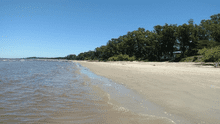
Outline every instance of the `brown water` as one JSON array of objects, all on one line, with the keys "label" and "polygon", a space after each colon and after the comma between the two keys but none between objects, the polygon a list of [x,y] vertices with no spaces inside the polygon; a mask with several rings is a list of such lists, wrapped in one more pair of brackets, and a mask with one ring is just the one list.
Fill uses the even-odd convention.
[{"label": "brown water", "polygon": [[77,123],[81,124],[88,123],[100,124],[102,123],[113,124],[117,123],[124,124],[143,124],[147,123],[150,124],[159,124],[190,123],[181,118],[167,113],[160,108],[146,100],[138,94],[122,85],[117,84],[108,79],[96,75],[91,72],[77,63],[54,60],[48,61],[38,60],[2,59],[0,61],[0,122],[7,123]]}]

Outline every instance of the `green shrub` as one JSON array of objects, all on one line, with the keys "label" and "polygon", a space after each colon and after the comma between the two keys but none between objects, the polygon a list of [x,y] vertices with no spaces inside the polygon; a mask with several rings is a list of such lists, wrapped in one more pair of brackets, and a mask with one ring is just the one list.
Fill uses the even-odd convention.
[{"label": "green shrub", "polygon": [[181,54],[177,54],[175,58],[173,58],[175,59],[171,61],[176,62],[182,61],[181,60]]},{"label": "green shrub", "polygon": [[118,61],[128,61],[129,56],[127,55],[126,55],[121,54],[117,56],[118,58],[117,57]]},{"label": "green shrub", "polygon": [[108,59],[110,61],[134,61],[136,59],[135,56],[130,57],[127,55],[120,54],[120,55],[113,56]]},{"label": "green shrub", "polygon": [[193,63],[194,62],[199,58],[195,56],[193,59]]},{"label": "green shrub", "polygon": [[117,57],[115,56],[111,57],[107,60],[112,61],[117,61]]},{"label": "green shrub", "polygon": [[179,61],[184,62],[192,62],[193,60],[193,58],[191,57],[186,57],[188,58],[183,58]]},{"label": "green shrub", "polygon": [[93,60],[100,60],[96,57],[94,57]]},{"label": "green shrub", "polygon": [[211,49],[204,48],[198,51],[200,52],[197,52],[203,55],[202,61],[207,62],[216,62],[220,60],[220,46],[216,46],[218,47],[209,48]]},{"label": "green shrub", "polygon": [[147,59],[145,59],[144,62],[149,62],[149,60]]},{"label": "green shrub", "polygon": [[136,57],[134,56],[130,57],[127,59],[130,61],[135,61],[136,59]]}]

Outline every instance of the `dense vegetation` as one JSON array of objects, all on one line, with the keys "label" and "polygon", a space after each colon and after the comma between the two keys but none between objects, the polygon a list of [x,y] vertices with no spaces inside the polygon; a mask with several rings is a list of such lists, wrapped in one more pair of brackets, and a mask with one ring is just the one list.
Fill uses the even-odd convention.
[{"label": "dense vegetation", "polygon": [[[90,51],[81,53],[77,56],[75,54],[69,55],[65,58],[72,60],[88,60],[111,61],[124,61],[122,60],[131,61],[137,60],[140,61],[162,61],[166,60],[173,61],[179,61],[183,58],[191,56],[200,55],[204,55],[203,61],[219,61],[220,57],[220,47],[215,47],[220,45],[220,14],[210,16],[209,20],[202,20],[199,25],[193,23],[193,19],[189,19],[188,24],[178,25],[172,24],[170,25],[166,24],[163,26],[158,25],[154,26],[154,31],[145,30],[144,28],[139,28],[135,31],[129,32],[125,35],[109,40],[105,46],[96,47],[94,51]],[[173,57],[173,51],[181,51],[181,53],[175,57]]]}]

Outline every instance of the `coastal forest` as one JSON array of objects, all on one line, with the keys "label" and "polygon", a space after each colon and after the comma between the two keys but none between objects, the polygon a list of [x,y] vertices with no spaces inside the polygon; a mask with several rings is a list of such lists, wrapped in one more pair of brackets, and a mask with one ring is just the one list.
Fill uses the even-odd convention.
[{"label": "coastal forest", "polygon": [[[69,60],[87,60],[110,61],[171,61],[178,62],[182,59],[187,57],[199,55],[203,55],[202,61],[207,62],[213,62],[220,61],[220,13],[210,16],[210,19],[205,20],[201,20],[199,25],[193,23],[193,19],[190,19],[187,24],[185,23],[181,25],[177,26],[176,24],[166,24],[162,26],[158,25],[154,26],[154,31],[145,30],[144,28],[139,28],[135,30],[117,38],[113,38],[107,42],[107,44],[88,51],[87,52],[83,52],[77,55],[71,54],[65,57]],[[195,61],[198,58],[194,58]]]}]

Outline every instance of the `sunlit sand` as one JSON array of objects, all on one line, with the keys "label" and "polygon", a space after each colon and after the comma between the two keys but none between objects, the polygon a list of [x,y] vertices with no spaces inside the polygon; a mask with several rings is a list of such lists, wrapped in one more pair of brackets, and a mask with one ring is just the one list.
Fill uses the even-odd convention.
[{"label": "sunlit sand", "polygon": [[97,62],[77,61],[73,61],[79,63],[83,66],[89,68],[93,72],[98,75],[106,77],[111,79],[117,83],[123,84],[129,88],[145,96],[145,98],[154,103],[162,107],[166,111],[173,114],[183,117],[193,123],[214,123],[219,122],[220,112],[220,96],[219,98],[220,90],[220,77],[219,75],[220,69],[212,66],[201,66],[200,63],[180,63],[158,62]]}]

